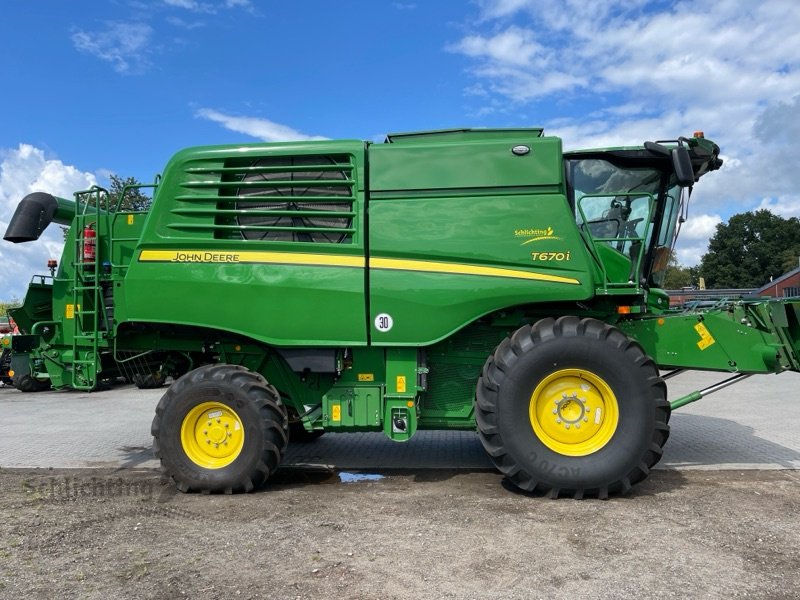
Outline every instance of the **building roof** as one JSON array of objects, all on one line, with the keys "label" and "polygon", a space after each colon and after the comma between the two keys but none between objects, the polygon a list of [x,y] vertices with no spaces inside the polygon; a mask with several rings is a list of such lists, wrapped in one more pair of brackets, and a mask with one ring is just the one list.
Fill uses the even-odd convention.
[{"label": "building roof", "polygon": [[775,286],[799,273],[800,275],[800,266],[790,271],[771,281],[760,288],[754,293],[760,294],[770,288]]}]

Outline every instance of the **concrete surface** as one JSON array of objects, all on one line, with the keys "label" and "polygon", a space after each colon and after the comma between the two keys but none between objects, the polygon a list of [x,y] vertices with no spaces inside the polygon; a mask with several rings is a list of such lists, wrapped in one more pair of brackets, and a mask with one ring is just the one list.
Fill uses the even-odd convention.
[{"label": "concrete surface", "polygon": [[[139,390],[130,385],[102,392],[90,393],[67,391],[24,394],[12,388],[0,388],[0,409],[2,413],[2,434],[0,438],[0,467],[106,468],[157,467],[157,462],[152,458],[150,428],[154,409],[164,390]],[[800,373],[785,373],[780,375],[755,376],[674,412],[671,422],[672,432],[658,469],[800,469]],[[403,444],[391,442],[380,433],[360,434],[327,434],[313,443],[290,445],[283,464],[325,464],[347,469],[392,468],[438,468],[483,469],[492,467],[474,432],[419,432],[410,442]],[[693,372],[682,374],[668,381],[671,399],[727,378],[727,374]]]}]

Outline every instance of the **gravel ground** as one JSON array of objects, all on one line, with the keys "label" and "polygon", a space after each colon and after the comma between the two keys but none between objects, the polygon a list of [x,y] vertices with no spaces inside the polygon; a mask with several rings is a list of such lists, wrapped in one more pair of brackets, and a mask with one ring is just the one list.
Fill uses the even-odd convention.
[{"label": "gravel ground", "polygon": [[282,469],[272,484],[254,494],[234,496],[179,495],[152,470],[0,470],[0,598],[372,598],[376,599],[505,598],[796,598],[800,579],[800,541],[798,537],[800,476],[796,471],[658,471],[625,498],[577,501],[534,498],[508,490],[497,473],[437,470],[389,471],[379,480],[341,483],[360,474],[294,467]]},{"label": "gravel ground", "polygon": [[[0,388],[5,427],[0,440],[0,598],[302,598],[372,599],[691,598],[797,598],[800,585],[800,502],[800,446],[797,441],[800,408],[791,392],[800,382],[800,373],[750,379],[676,413],[671,422],[673,431],[660,467],[628,496],[604,501],[547,500],[516,493],[491,469],[473,433],[424,431],[408,444],[391,444],[379,434],[329,434],[314,443],[292,446],[281,469],[265,488],[253,494],[230,497],[179,494],[153,468],[149,431],[153,408],[163,390],[144,392],[123,387],[99,394],[48,392],[32,395]],[[670,381],[671,398],[714,383],[711,374],[693,374]]]}]

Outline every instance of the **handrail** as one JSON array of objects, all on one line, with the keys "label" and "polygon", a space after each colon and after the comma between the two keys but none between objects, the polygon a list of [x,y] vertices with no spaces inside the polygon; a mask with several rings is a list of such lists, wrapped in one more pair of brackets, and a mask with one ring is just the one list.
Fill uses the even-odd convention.
[{"label": "handrail", "polygon": [[[581,228],[588,239],[591,252],[601,272],[603,280],[603,292],[607,294],[609,287],[626,287],[633,283],[635,293],[641,292],[639,278],[632,282],[624,283],[611,282],[605,264],[600,256],[596,242],[641,242],[635,264],[635,273],[639,274],[646,247],[644,243],[647,239],[652,225],[652,216],[654,211],[655,201],[652,193],[640,192],[608,192],[604,193],[586,194],[578,200],[577,205],[582,221]],[[629,237],[595,238],[588,227],[589,222],[582,206],[583,201],[588,198],[606,198],[621,197],[648,198],[648,208],[644,234],[640,237]]]}]

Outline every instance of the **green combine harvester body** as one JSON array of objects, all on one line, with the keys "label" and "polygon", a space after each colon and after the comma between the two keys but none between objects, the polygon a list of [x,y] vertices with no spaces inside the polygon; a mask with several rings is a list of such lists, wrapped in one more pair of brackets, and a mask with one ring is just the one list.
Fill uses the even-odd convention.
[{"label": "green combine harvester body", "polygon": [[146,388],[160,385],[168,375],[176,379],[161,401],[153,427],[156,449],[166,469],[184,490],[236,491],[253,489],[276,469],[289,437],[306,438],[329,431],[383,431],[391,440],[406,441],[419,429],[476,429],[496,465],[520,488],[554,495],[599,495],[622,492],[646,476],[667,437],[670,407],[658,368],[729,371],[738,376],[800,369],[800,301],[738,301],[705,311],[674,311],[660,287],[693,183],[721,165],[718,146],[700,136],[638,147],[562,153],[561,140],[535,128],[510,130],[450,130],[389,135],[383,145],[350,140],[188,148],[175,155],[153,187],[153,204],[147,212],[126,212],[101,187],[78,193],[74,202],[37,192],[22,202],[4,237],[11,242],[35,241],[50,221],[70,226],[61,261],[51,277],[35,279],[14,318],[24,333],[13,338],[15,376],[52,387],[92,390],[104,379],[123,376]]}]

